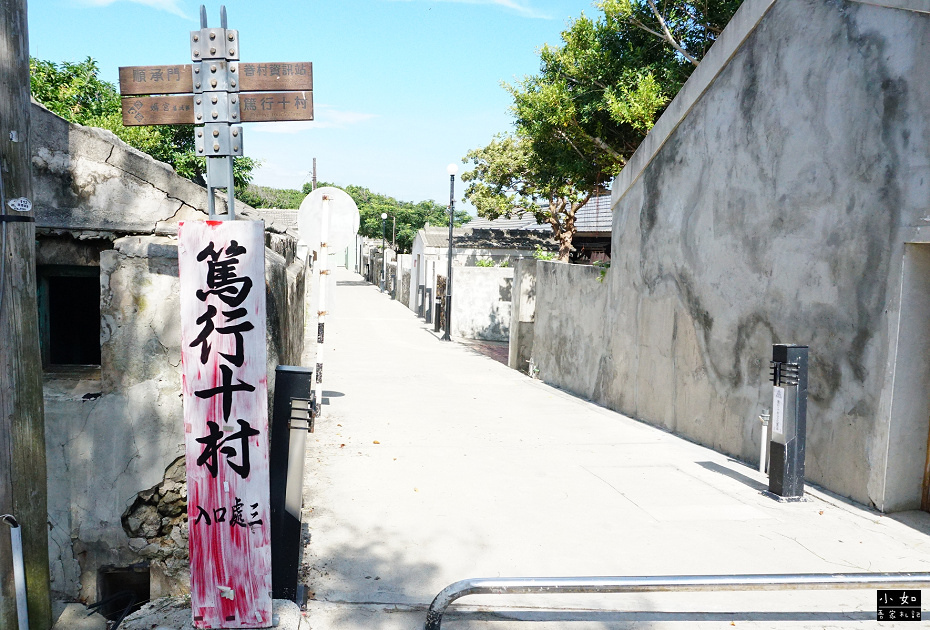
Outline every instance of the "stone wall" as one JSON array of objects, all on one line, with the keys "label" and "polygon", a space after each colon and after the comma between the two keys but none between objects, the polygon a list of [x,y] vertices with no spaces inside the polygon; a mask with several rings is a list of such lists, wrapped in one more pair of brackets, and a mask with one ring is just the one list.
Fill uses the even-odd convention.
[{"label": "stone wall", "polygon": [[509,344],[508,365],[512,368],[535,376],[535,370],[531,370],[530,364],[533,359],[532,354],[533,350],[536,308],[536,279],[537,261],[533,259],[523,259],[515,262],[512,298],[512,311]]},{"label": "stone wall", "polygon": [[[930,382],[906,389],[893,386],[898,365],[926,374],[927,357],[914,354],[927,343],[898,343],[899,324],[914,314],[902,311],[901,286],[926,294],[929,278],[903,283],[905,243],[927,243],[930,217],[930,127],[924,114],[929,108],[930,15],[914,1],[900,0],[896,10],[848,0],[748,0],[614,184],[613,260],[605,285],[596,286],[589,270],[540,265],[534,354],[545,380],[749,462],[758,459],[759,413],[772,402],[767,370],[773,342],[810,345],[807,478],[839,493],[888,511],[918,507],[927,440]],[[544,311],[559,306],[547,297],[561,291],[570,296],[571,314]]]}]

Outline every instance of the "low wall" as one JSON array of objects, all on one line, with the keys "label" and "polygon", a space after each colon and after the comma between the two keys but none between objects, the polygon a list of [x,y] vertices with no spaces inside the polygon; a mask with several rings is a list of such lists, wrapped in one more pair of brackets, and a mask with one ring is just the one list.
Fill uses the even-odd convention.
[{"label": "low wall", "polygon": [[512,302],[512,318],[510,332],[508,362],[509,367],[524,372],[529,372],[529,366],[533,351],[536,304],[536,275],[537,261],[533,259],[523,259],[515,262]]},{"label": "low wall", "polygon": [[399,254],[397,257],[397,279],[396,292],[393,298],[405,305],[409,305],[410,279],[410,273],[412,258],[410,254]]},{"label": "low wall", "polygon": [[536,261],[535,298],[536,304],[532,356],[540,378],[590,399],[597,388],[597,365],[601,360],[606,342],[605,317],[608,301],[609,286],[603,282],[600,268],[584,265],[574,265],[552,261]]},{"label": "low wall", "polygon": [[511,321],[511,300],[514,272],[514,268],[455,267],[453,270],[452,334],[459,337],[497,341],[508,341]]}]

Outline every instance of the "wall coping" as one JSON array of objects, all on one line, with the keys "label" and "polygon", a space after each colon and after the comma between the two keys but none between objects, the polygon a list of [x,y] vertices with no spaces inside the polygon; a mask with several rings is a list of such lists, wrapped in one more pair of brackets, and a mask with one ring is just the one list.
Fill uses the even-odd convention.
[{"label": "wall coping", "polygon": [[[696,103],[710,87],[735,54],[739,48],[778,0],[745,0],[721,34],[655,125],[631,157],[627,164],[614,180],[611,187],[613,194],[610,207],[615,207],[640,177],[648,165],[687,116]],[[930,7],[925,0],[845,0],[848,2],[930,14]]]}]

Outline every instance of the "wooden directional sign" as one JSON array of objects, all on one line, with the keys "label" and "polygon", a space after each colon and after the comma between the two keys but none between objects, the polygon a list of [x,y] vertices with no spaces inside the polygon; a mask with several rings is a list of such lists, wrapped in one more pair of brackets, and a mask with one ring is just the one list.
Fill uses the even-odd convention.
[{"label": "wooden directional sign", "polygon": [[[309,91],[289,91],[287,92],[263,92],[241,93],[236,95],[240,102],[240,122],[295,121],[313,121],[313,93]],[[194,94],[155,96],[122,99],[122,117],[124,126],[195,124],[194,103]]]},{"label": "wooden directional sign", "polygon": [[160,125],[189,124],[195,123],[194,104],[194,97],[190,94],[183,95],[129,98],[121,99],[123,126]]},{"label": "wooden directional sign", "polygon": [[313,120],[313,107],[312,92],[295,91],[287,92],[266,92],[244,93],[240,94],[240,104],[241,118],[243,122],[290,121],[296,121]]},{"label": "wooden directional sign", "polygon": [[238,69],[240,76],[240,90],[248,92],[271,91],[313,91],[313,80],[312,63],[308,62],[290,63],[274,62],[276,63],[238,63]]},{"label": "wooden directional sign", "polygon": [[[269,91],[312,91],[313,85],[312,62],[286,62],[252,63],[230,62],[231,75],[238,76],[238,89],[246,92]],[[161,94],[177,94],[193,92],[193,64],[176,65],[119,67],[120,95],[127,96]],[[204,62],[203,66],[209,66],[210,62]]]},{"label": "wooden directional sign", "polygon": [[119,73],[120,95],[170,94],[189,93],[193,92],[192,71],[192,64],[184,65],[150,66],[120,67]]}]

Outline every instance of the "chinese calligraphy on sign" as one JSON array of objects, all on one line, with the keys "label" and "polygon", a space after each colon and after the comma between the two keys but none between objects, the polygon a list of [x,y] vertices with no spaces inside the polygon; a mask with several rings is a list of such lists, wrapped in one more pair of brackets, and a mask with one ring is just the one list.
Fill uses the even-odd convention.
[{"label": "chinese calligraphy on sign", "polygon": [[[313,93],[309,91],[292,91],[290,92],[244,92],[239,94],[241,115],[240,122],[257,122],[313,120]],[[122,107],[123,121],[125,125],[185,124],[196,123],[194,100],[194,95],[171,95],[122,99]]]},{"label": "chinese calligraphy on sign", "polygon": [[[311,62],[236,63],[232,62],[230,68],[239,74],[239,90],[245,92],[278,91],[313,91],[313,68]],[[128,66],[119,68],[120,95],[128,96],[157,94],[176,94],[194,92],[194,84],[191,64],[178,65],[152,66]]]},{"label": "chinese calligraphy on sign", "polygon": [[191,571],[191,595],[195,626],[206,628],[266,627],[271,624],[270,538],[265,313],[263,223],[249,221],[181,222],[179,229],[179,259],[181,294],[181,329]]}]

